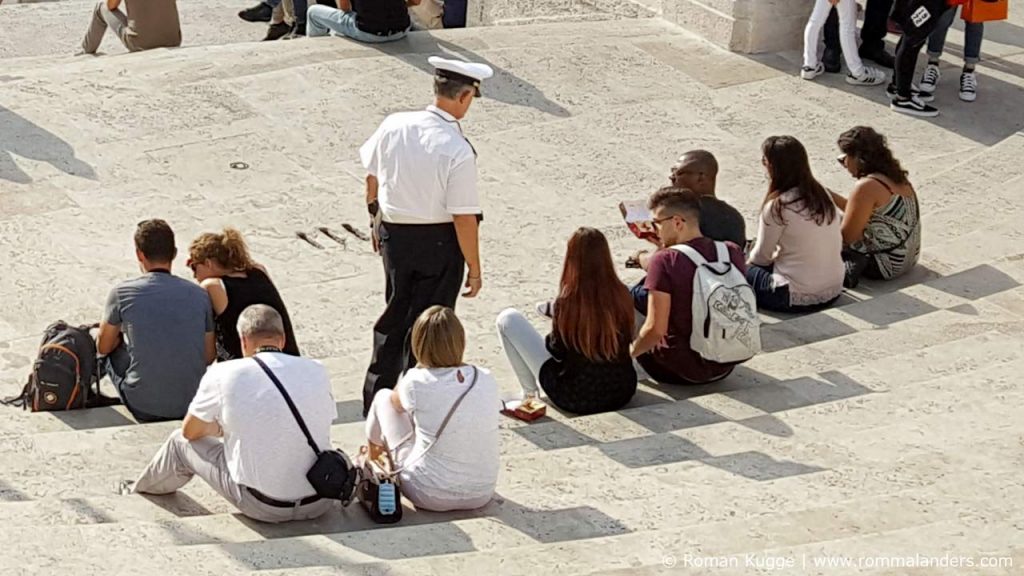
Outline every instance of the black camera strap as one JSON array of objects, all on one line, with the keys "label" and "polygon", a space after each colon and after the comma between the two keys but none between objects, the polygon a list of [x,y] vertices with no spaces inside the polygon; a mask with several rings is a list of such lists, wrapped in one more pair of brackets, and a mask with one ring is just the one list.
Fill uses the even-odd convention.
[{"label": "black camera strap", "polygon": [[321,451],[311,435],[303,419],[289,395],[279,380],[269,367],[257,356],[252,356],[254,360],[263,370],[275,385],[283,397],[307,440],[315,455],[319,457]]}]

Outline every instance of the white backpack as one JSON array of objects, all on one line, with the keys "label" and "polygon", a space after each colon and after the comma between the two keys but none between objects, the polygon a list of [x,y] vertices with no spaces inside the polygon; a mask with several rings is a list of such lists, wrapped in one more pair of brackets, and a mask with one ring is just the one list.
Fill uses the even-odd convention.
[{"label": "white backpack", "polygon": [[709,263],[696,249],[682,244],[671,247],[689,258],[696,266],[693,288],[694,295],[692,305],[693,324],[690,347],[706,360],[721,363],[733,363],[748,360],[761,351],[760,322],[757,311],[755,294],[742,273],[731,263],[728,248],[724,242],[716,242],[717,262]]}]

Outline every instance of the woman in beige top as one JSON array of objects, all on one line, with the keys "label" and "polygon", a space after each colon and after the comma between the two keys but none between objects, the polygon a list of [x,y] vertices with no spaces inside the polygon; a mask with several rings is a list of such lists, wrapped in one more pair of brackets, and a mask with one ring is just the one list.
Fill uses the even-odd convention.
[{"label": "woman in beige top", "polygon": [[763,163],[770,181],[769,190],[763,202],[757,239],[748,259],[747,279],[755,291],[759,308],[784,312],[807,312],[827,307],[838,297],[843,288],[844,266],[841,255],[842,240],[840,215],[828,191],[813,177],[805,147],[792,136],[772,136],[762,145]]}]

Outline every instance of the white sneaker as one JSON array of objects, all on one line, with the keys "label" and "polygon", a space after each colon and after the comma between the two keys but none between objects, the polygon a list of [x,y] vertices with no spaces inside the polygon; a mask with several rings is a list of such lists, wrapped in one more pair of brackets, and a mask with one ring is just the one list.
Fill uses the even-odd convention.
[{"label": "white sneaker", "polygon": [[929,63],[924,71],[920,84],[920,90],[923,92],[932,93],[934,92],[941,77],[941,73],[938,65]]},{"label": "white sneaker", "polygon": [[808,80],[812,80],[821,75],[824,74],[825,70],[822,63],[818,63],[816,67],[812,67],[804,66],[801,70],[800,74],[802,79]]},{"label": "white sneaker", "polygon": [[975,101],[977,96],[977,77],[975,72],[971,71],[972,72],[962,72],[960,79],[960,87],[959,96],[962,101],[969,102]]},{"label": "white sneaker", "polygon": [[886,82],[887,78],[885,73],[873,67],[865,66],[861,76],[854,76],[851,74],[846,75],[846,82],[849,84],[863,86],[876,86]]}]

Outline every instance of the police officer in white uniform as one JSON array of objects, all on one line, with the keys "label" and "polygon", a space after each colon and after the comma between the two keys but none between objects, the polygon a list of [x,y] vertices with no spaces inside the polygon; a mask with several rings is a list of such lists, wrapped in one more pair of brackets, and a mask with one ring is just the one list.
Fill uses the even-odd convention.
[{"label": "police officer in white uniform", "polygon": [[465,297],[475,297],[483,286],[477,229],[482,215],[477,192],[476,152],[463,134],[459,121],[465,116],[475,97],[480,97],[480,83],[494,74],[487,65],[433,57],[428,60],[435,68],[434,87],[436,102],[422,111],[390,114],[359,151],[366,171],[366,199],[373,223],[375,249],[380,249],[386,274],[386,308],[374,327],[374,351],[364,384],[364,417],[378,389],[393,388],[403,371],[416,364],[407,341],[415,319],[429,306],[442,305],[454,308],[462,285]]}]

